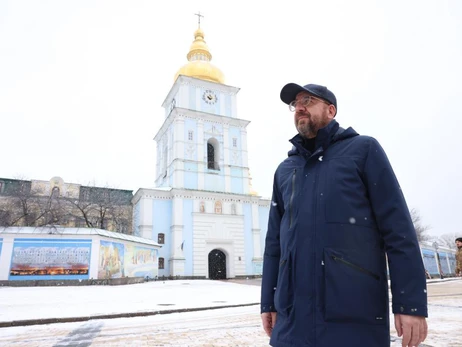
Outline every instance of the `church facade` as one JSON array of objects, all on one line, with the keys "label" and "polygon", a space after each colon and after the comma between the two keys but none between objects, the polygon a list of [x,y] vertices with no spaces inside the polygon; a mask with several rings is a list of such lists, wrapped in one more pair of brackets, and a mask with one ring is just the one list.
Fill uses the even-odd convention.
[{"label": "church facade", "polygon": [[162,247],[159,251],[159,276],[174,276],[218,279],[262,275],[262,255],[268,220],[270,200],[261,198],[252,189],[249,171],[246,128],[250,122],[239,118],[237,112],[237,96],[239,88],[224,84],[224,74],[210,63],[211,55],[204,39],[204,32],[199,27],[194,34],[195,38],[187,55],[188,63],[177,72],[174,83],[163,102],[164,121],[154,138],[157,145],[155,189],[139,189],[133,197],[133,223],[135,235],[156,240]]}]

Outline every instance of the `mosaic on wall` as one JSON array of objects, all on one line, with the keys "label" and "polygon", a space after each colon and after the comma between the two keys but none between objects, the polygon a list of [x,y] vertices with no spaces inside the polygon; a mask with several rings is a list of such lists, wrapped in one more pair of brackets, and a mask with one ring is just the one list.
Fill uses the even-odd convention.
[{"label": "mosaic on wall", "polygon": [[120,243],[114,242],[105,241],[101,241],[100,244],[99,256],[98,271],[98,278],[103,279],[118,278],[125,277],[124,268],[124,245]]},{"label": "mosaic on wall", "polygon": [[91,240],[71,239],[64,240],[60,239],[14,239],[11,265],[9,275],[9,280],[44,279],[87,279],[89,275],[91,248]]},{"label": "mosaic on wall", "polygon": [[117,242],[101,241],[100,244],[98,273],[98,279],[105,279],[127,277],[155,277],[157,274],[157,254],[156,250],[133,245],[125,245]]},{"label": "mosaic on wall", "polygon": [[435,254],[434,250],[422,249],[423,259],[425,270],[431,275],[439,275],[438,267],[435,255]]},{"label": "mosaic on wall", "polygon": [[148,276],[152,278],[157,275],[157,251],[153,249],[146,248],[132,245],[127,245],[125,249],[125,275],[129,277],[146,277]]}]

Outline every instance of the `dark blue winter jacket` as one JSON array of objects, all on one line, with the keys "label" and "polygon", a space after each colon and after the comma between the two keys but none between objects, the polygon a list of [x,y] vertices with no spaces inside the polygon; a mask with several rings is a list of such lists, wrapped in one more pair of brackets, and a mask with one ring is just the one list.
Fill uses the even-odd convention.
[{"label": "dark blue winter jacket", "polygon": [[303,147],[301,138],[298,134],[291,141],[294,146],[287,159],[280,164],[275,173],[272,202],[264,254],[261,306],[261,312],[277,311],[277,318],[270,342],[271,346],[322,347],[344,346],[349,347],[389,347],[390,341],[388,286],[386,261],[388,257],[392,294],[392,312],[401,314],[427,316],[426,278],[420,251],[412,221],[401,189],[384,151],[373,137],[359,136],[351,127],[343,131],[335,120],[319,131],[316,140],[316,148],[312,154]]}]

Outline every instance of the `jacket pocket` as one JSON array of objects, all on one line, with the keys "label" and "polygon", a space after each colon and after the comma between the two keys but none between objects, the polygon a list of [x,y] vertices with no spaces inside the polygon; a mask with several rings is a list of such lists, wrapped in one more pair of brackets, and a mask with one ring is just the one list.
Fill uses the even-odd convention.
[{"label": "jacket pocket", "polygon": [[275,307],[278,313],[287,316],[292,311],[293,303],[293,291],[292,262],[290,254],[285,258],[281,259],[280,263],[279,270],[277,285],[274,299]]},{"label": "jacket pocket", "polygon": [[380,262],[376,253],[371,253],[366,250],[357,250],[337,249],[325,248],[324,253],[325,274],[324,272],[325,290],[325,321],[330,322],[343,322],[367,324],[387,324],[388,320],[388,303],[387,280],[380,270]]},{"label": "jacket pocket", "polygon": [[370,228],[377,228],[376,222],[369,199],[369,193],[366,186],[361,178],[360,171],[356,162],[350,158],[336,158],[325,162],[325,170],[324,168],[325,178],[324,198],[325,204],[324,209],[326,223],[335,223],[355,226],[364,226]]}]

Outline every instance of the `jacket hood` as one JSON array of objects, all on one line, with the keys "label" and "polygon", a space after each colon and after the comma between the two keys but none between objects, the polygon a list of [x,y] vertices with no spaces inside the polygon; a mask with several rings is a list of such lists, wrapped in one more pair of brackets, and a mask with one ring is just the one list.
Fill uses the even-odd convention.
[{"label": "jacket hood", "polygon": [[[315,149],[321,147],[325,150],[333,143],[349,138],[359,135],[354,129],[350,127],[346,129],[341,128],[336,120],[332,120],[327,126],[319,130],[316,139]],[[292,149],[288,152],[288,156],[297,155],[304,152],[308,152],[303,146],[303,140],[302,135],[298,134],[289,140],[293,145]]]}]

